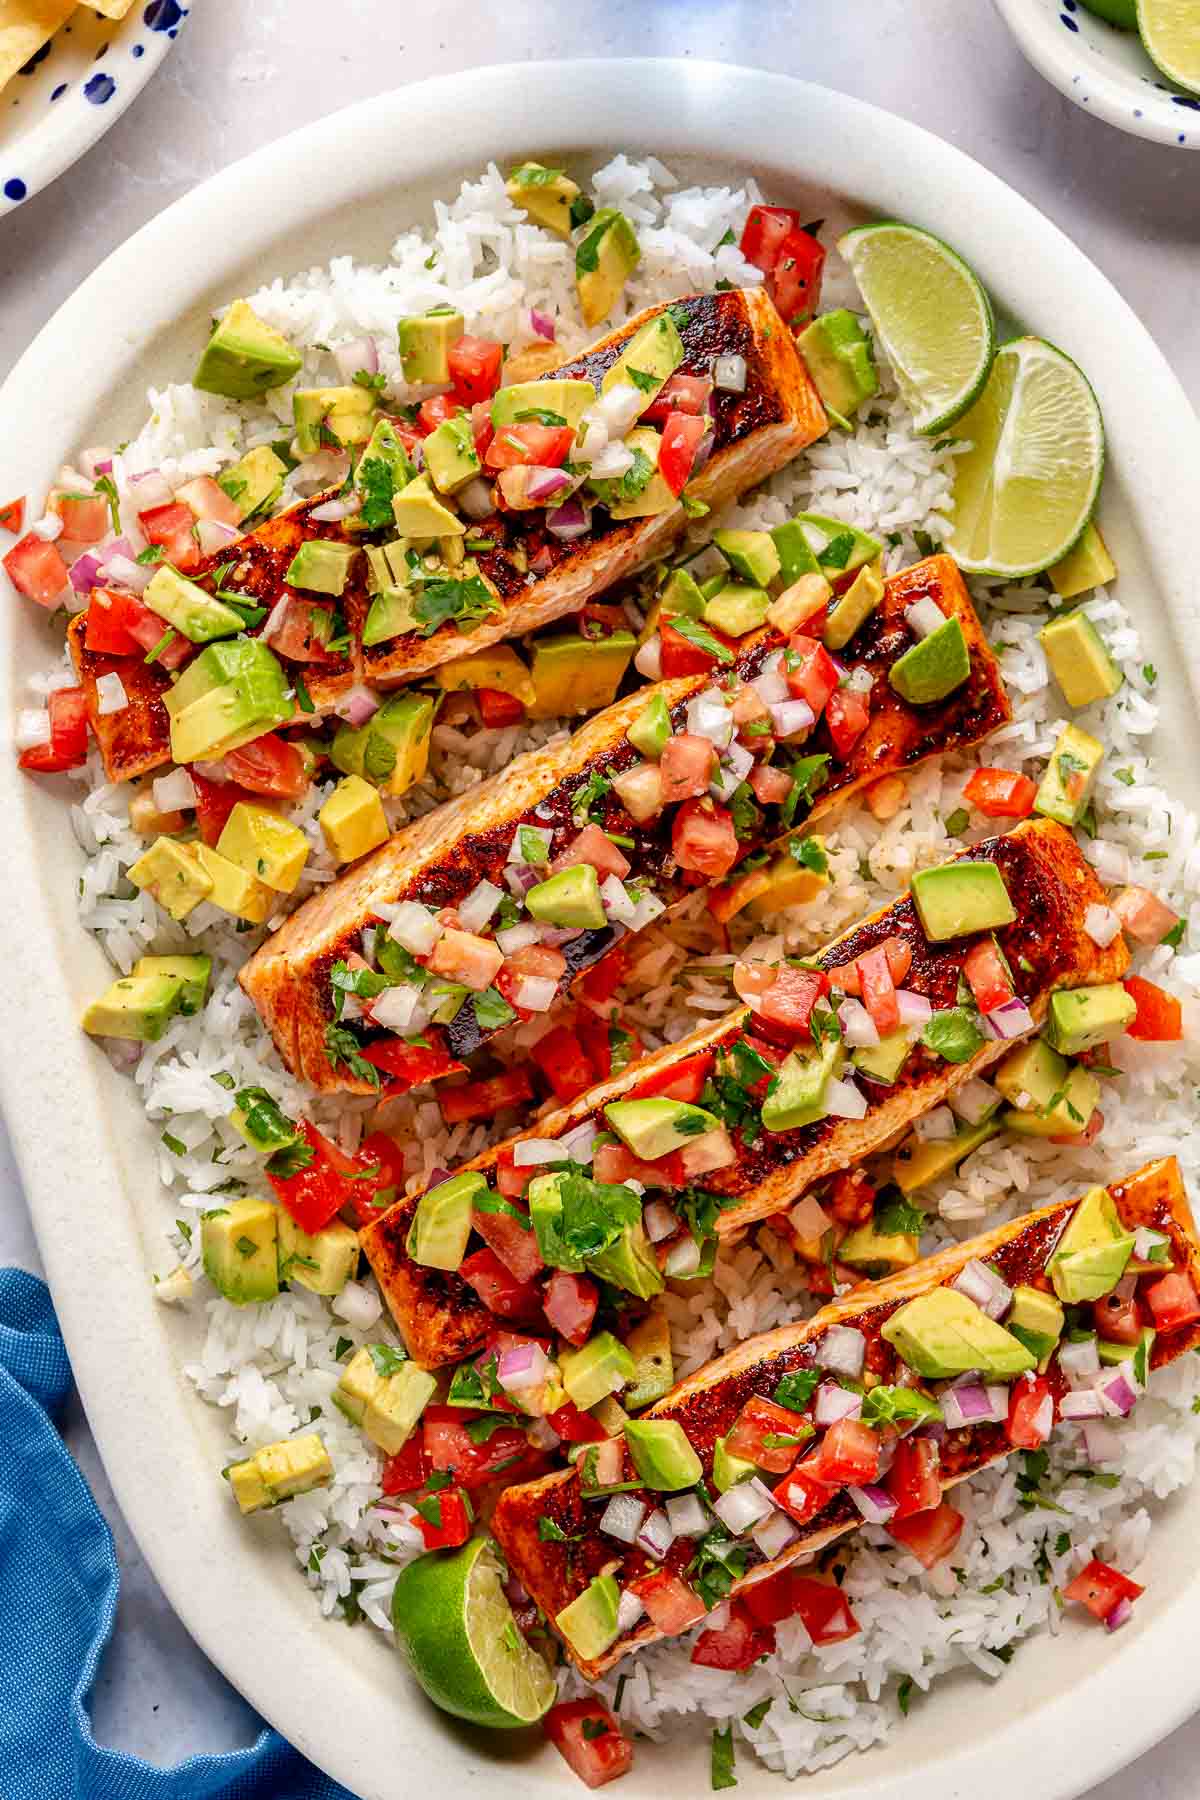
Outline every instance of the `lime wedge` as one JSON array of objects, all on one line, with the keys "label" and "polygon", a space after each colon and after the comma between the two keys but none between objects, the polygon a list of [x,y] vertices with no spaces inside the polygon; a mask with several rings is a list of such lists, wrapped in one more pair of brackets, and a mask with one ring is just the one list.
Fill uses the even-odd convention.
[{"label": "lime wedge", "polygon": [[475,1537],[457,1551],[424,1553],[400,1572],[393,1591],[392,1620],[398,1643],[426,1695],[443,1710],[483,1727],[518,1728],[538,1720],[556,1699],[556,1682],[545,1662],[518,1629],[502,1587],[501,1568],[487,1539]]},{"label": "lime wedge", "polygon": [[918,432],[936,434],[967,410],[985,385],[995,351],[995,329],[991,306],[983,288],[967,264],[944,243],[921,229],[901,223],[886,222],[855,228],[839,239],[838,248],[854,273],[880,343],[894,369],[902,393],[913,412]]},{"label": "lime wedge", "polygon": [[953,534],[946,547],[965,571],[1016,578],[1036,574],[1062,559],[1082,534],[1093,512],[1103,472],[1104,434],[1099,406],[1088,380],[1068,357],[1043,340],[1027,336],[1001,346],[983,393],[955,430],[973,446],[955,458]]},{"label": "lime wedge", "polygon": [[1143,45],[1153,62],[1168,79],[1191,94],[1200,95],[1200,9],[1194,0],[1137,0],[1137,22]]}]

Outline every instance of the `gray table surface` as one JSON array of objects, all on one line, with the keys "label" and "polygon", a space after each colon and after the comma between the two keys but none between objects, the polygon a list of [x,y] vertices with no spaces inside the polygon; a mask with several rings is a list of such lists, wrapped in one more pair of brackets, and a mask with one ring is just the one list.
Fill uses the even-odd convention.
[{"label": "gray table surface", "polygon": [[[1194,402],[1200,399],[1200,336],[1195,327],[1200,224],[1200,157],[1127,137],[1072,107],[1025,64],[986,0],[765,0],[508,0],[503,7],[462,0],[338,0],[193,0],[192,17],[163,68],[132,108],[82,162],[0,224],[0,377],[6,372],[54,309],[107,254],[150,217],[210,174],[287,130],[377,91],[475,64],[543,57],[685,55],[783,70],[873,101],[941,134],[1003,177],[1067,231],[1119,287],[1155,336]],[[74,1409],[68,1437],[114,1530],[124,1576],[119,1621],[94,1700],[99,1740],[161,1762],[247,1743],[253,1730],[250,1710],[193,1645],[157,1588],[115,1506],[82,1413]],[[1094,1800],[1193,1800],[1200,1733],[1200,1717],[1095,1793]],[[0,1127],[0,1263],[41,1268],[21,1187]]]}]

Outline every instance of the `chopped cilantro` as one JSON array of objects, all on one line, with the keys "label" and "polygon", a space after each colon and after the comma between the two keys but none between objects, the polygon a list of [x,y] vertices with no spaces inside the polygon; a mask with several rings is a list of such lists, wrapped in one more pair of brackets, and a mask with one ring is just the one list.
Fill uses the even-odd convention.
[{"label": "chopped cilantro", "polygon": [[180,1140],[165,1130],[161,1136],[161,1142],[171,1153],[177,1156],[184,1156],[187,1152],[187,1146]]},{"label": "chopped cilantro", "polygon": [[959,836],[970,824],[970,812],[964,808],[957,808],[946,817],[944,822],[948,833],[953,836]]},{"label": "chopped cilantro", "polygon": [[518,1015],[495,987],[490,987],[474,996],[474,1009],[477,1022],[482,1031],[496,1031],[514,1020]]},{"label": "chopped cilantro", "polygon": [[788,849],[791,856],[799,865],[818,875],[825,874],[828,870],[828,858],[820,842],[816,838],[800,837],[789,840]]},{"label": "chopped cilantro", "polygon": [[376,1343],[367,1346],[375,1371],[380,1378],[386,1380],[398,1372],[408,1360],[407,1353],[399,1347],[381,1343]]},{"label": "chopped cilantro", "polygon": [[968,1062],[985,1041],[973,1014],[964,1007],[957,1006],[935,1011],[921,1031],[921,1042],[944,1059],[956,1064]]},{"label": "chopped cilantro", "polygon": [[710,1763],[710,1778],[712,1791],[717,1791],[738,1785],[734,1770],[734,1749],[731,1724],[721,1728],[713,1728]]},{"label": "chopped cilantro", "polygon": [[897,1190],[889,1196],[891,1190],[884,1190],[876,1207],[874,1224],[876,1232],[882,1235],[920,1235],[925,1228],[926,1214],[922,1209],[914,1205]]},{"label": "chopped cilantro", "polygon": [[442,578],[426,583],[414,603],[413,609],[422,636],[429,637],[445,624],[452,622],[460,632],[500,609],[500,603],[479,575],[462,578]]},{"label": "chopped cilantro", "polygon": [[697,621],[678,615],[669,620],[671,628],[696,648],[723,664],[734,662],[734,652],[717,640],[709,630]]},{"label": "chopped cilantro", "polygon": [[558,1524],[547,1516],[543,1515],[538,1518],[537,1533],[540,1542],[552,1542],[569,1544],[580,1540],[584,1536],[582,1532],[571,1534],[565,1533]]},{"label": "chopped cilantro", "polygon": [[324,1039],[326,1053],[332,1066],[336,1068],[343,1063],[351,1075],[366,1082],[374,1089],[378,1089],[380,1085],[379,1071],[362,1056],[362,1048],[357,1037],[351,1028],[340,1024],[330,1023],[326,1028]]},{"label": "chopped cilantro", "polygon": [[822,1378],[820,1369],[799,1369],[783,1377],[777,1386],[772,1397],[775,1403],[799,1412],[807,1406]]},{"label": "chopped cilantro", "polygon": [[781,808],[781,822],[786,827],[793,825],[800,802],[806,803],[806,811],[811,808],[813,797],[827,781],[827,772],[830,756],[823,753],[800,758],[793,762],[788,771],[792,780],[792,788]]}]

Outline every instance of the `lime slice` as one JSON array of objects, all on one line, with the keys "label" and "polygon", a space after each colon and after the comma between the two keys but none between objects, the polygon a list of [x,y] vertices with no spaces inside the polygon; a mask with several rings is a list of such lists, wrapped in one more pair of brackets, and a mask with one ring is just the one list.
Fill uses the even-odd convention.
[{"label": "lime slice", "polygon": [[972,447],[955,458],[953,534],[947,547],[964,570],[1015,578],[1034,574],[1061,560],[1080,536],[1093,513],[1103,472],[1104,436],[1100,411],[1092,388],[1075,363],[1044,340],[1026,336],[1001,346],[983,394],[955,429]]},{"label": "lime slice", "polygon": [[1167,78],[1190,93],[1200,95],[1200,11],[1195,0],[1137,0],[1137,22],[1143,45],[1154,63]]},{"label": "lime slice", "polygon": [[497,1728],[518,1728],[538,1720],[556,1699],[556,1682],[545,1662],[520,1633],[502,1589],[501,1568],[487,1539],[475,1537],[457,1551],[425,1553],[402,1570],[397,1579],[392,1598],[392,1620],[397,1640],[425,1694],[439,1707],[476,1725]]},{"label": "lime slice", "polygon": [[966,263],[944,243],[921,229],[893,221],[856,228],[839,239],[838,247],[854,273],[880,343],[894,369],[902,393],[913,412],[918,432],[936,434],[967,410],[985,385],[995,351],[995,329],[991,306],[983,287]]}]

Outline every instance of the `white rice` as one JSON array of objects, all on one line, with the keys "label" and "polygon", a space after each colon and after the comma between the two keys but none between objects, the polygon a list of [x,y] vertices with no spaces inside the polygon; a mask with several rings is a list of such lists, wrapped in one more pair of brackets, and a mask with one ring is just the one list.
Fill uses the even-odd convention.
[{"label": "white rice", "polygon": [[[726,1721],[768,1766],[790,1775],[820,1769],[900,1728],[907,1704],[945,1671],[969,1665],[985,1681],[1000,1678],[1013,1645],[1038,1629],[1090,1629],[1059,1612],[1059,1590],[1094,1552],[1135,1573],[1158,1506],[1192,1476],[1200,1423],[1192,1411],[1200,1364],[1191,1359],[1159,1374],[1132,1419],[1117,1424],[1122,1456],[1102,1483],[1066,1473],[1081,1463],[1073,1427],[1056,1431],[1045,1489],[1067,1513],[1020,1505],[1018,1459],[957,1491],[970,1523],[951,1570],[925,1571],[874,1527],[839,1548],[843,1585],[863,1629],[852,1640],[814,1652],[798,1621],[779,1628],[777,1653],[735,1678],[690,1665],[690,1639],[655,1645],[599,1684],[627,1724],[656,1738],[687,1730],[690,1713]],[[231,1439],[247,1451],[318,1421],[335,1463],[336,1482],[280,1509],[300,1567],[326,1615],[354,1603],[384,1632],[395,1569],[420,1546],[407,1509],[378,1510],[380,1457],[330,1404],[340,1340],[363,1342],[321,1301],[298,1289],[261,1308],[238,1309],[211,1295],[199,1268],[198,1215],[225,1182],[255,1179],[261,1162],[228,1125],[231,1095],[213,1076],[264,1085],[292,1115],[307,1111],[352,1149],[374,1102],[315,1100],[285,1072],[234,974],[262,933],[241,933],[210,905],[175,926],[124,878],[143,845],[128,827],[128,789],[108,784],[95,754],[80,779],[71,821],[86,858],[79,884],[79,915],[123,973],[141,953],[201,945],[215,957],[209,1004],[142,1051],[135,1073],[149,1120],[169,1139],[159,1154],[171,1256],[194,1275],[209,1324],[202,1355],[187,1371],[203,1399],[228,1411]],[[363,268],[344,256],[250,295],[254,308],[306,352],[300,382],[334,379],[326,347],[372,332],[394,393],[409,399],[395,350],[397,318],[443,301],[462,308],[469,328],[516,345],[530,340],[529,306],[554,316],[564,353],[588,340],[575,303],[572,252],[512,209],[495,166],[437,210],[434,232],[404,232],[386,268]],[[779,918],[754,955],[808,949],[905,888],[914,872],[987,832],[979,820],[958,840],[946,830],[974,765],[999,762],[1037,776],[1066,715],[1036,637],[1050,604],[1046,588],[1031,584],[973,589],[1015,706],[1015,718],[979,752],[916,770],[899,813],[884,825],[853,805],[824,831],[834,880],[814,902]],[[1200,949],[1140,951],[1136,967],[1183,1000],[1188,1039],[1183,1046],[1113,1045],[1122,1080],[1104,1092],[1105,1125],[1096,1144],[1080,1150],[1003,1138],[986,1145],[931,1191],[927,1251],[1171,1152],[1194,1177]],[[1155,694],[1133,623],[1115,595],[1099,589],[1086,604],[1127,678],[1116,698],[1076,716],[1108,748],[1096,791],[1097,837],[1083,846],[1106,882],[1143,881],[1200,928],[1198,823],[1154,778]],[[887,537],[889,570],[911,562],[949,529],[951,455],[918,436],[885,370],[883,391],[850,436],[836,431],[717,523],[769,527],[803,508],[828,513]],[[662,164],[618,157],[594,177],[595,196],[636,220],[644,257],[623,301],[628,312],[691,289],[758,281],[732,244],[756,189],[681,189]],[[813,1310],[794,1254],[766,1229],[724,1252],[711,1282],[669,1297],[678,1373],[686,1373],[747,1336]],[[290,386],[238,410],[183,383],[149,393],[150,418],[114,464],[122,495],[132,475],[160,467],[171,481],[219,470],[291,421]],[[729,1003],[728,956],[713,956],[700,911],[646,937],[630,1012],[649,1045],[675,1040]],[[394,826],[463,791],[557,726],[466,733],[445,722],[435,730],[430,779],[388,808]],[[408,1141],[412,1184],[484,1146],[485,1126],[446,1128],[428,1091],[379,1107],[379,1121]],[[335,875],[315,821],[329,784],[318,786],[292,811],[313,849],[299,888],[278,916]],[[849,274],[831,256],[825,292],[830,303],[855,303]],[[72,678],[60,666],[30,681],[35,701]],[[523,1028],[512,1054],[519,1058],[545,1021]],[[769,1697],[770,1709],[753,1728],[742,1716]]]}]

